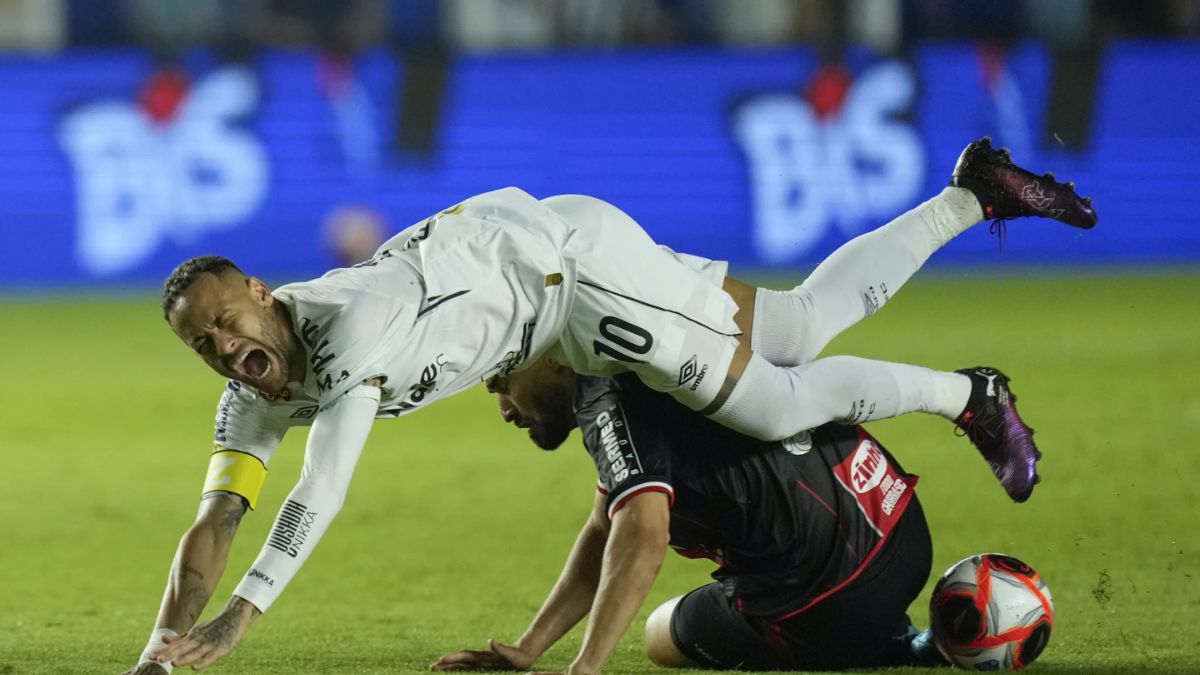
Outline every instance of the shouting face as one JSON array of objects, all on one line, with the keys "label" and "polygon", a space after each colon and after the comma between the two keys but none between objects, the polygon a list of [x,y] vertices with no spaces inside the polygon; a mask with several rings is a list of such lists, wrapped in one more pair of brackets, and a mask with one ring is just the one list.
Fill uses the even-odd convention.
[{"label": "shouting face", "polygon": [[265,393],[275,395],[284,391],[291,375],[290,356],[296,343],[287,313],[275,300],[269,289],[262,281],[233,270],[220,275],[209,273],[202,274],[182,292],[167,312],[167,318],[176,335],[220,375],[240,381]]},{"label": "shouting face", "polygon": [[576,424],[573,406],[575,375],[570,369],[543,358],[525,370],[505,376],[497,376],[487,382],[488,390],[498,396],[500,412],[504,421],[528,430],[530,439],[539,447],[545,450],[554,450],[565,441]]}]

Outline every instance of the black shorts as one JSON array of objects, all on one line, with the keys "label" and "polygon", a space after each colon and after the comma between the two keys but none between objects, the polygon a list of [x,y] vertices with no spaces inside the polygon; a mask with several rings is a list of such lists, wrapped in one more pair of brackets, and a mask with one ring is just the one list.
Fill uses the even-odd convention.
[{"label": "black shorts", "polygon": [[932,562],[932,544],[923,511],[915,494],[888,541],[867,568],[850,584],[799,614],[782,622],[744,616],[724,593],[721,583],[712,583],[688,593],[675,607],[670,626],[671,636],[682,653],[701,666],[714,669],[777,670],[827,670],[912,665],[908,644],[912,635],[906,610],[923,588],[929,576]]}]

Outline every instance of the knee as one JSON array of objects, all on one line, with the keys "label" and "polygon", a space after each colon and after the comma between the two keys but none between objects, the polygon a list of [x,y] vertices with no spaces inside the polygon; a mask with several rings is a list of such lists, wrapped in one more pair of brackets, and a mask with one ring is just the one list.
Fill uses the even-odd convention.
[{"label": "knee", "polygon": [[803,411],[809,407],[807,389],[792,369],[773,365],[757,354],[752,354],[739,374],[731,371],[730,379],[735,378],[735,383],[727,399],[713,412],[703,411],[715,421],[735,431],[762,441],[780,441],[800,431],[816,425],[802,426],[797,423],[795,411]]},{"label": "knee", "polygon": [[681,652],[671,636],[671,625],[675,608],[684,596],[678,596],[667,601],[655,609],[648,618],[645,625],[645,647],[648,658],[656,665],[661,667],[676,668],[692,667],[696,665]]},{"label": "knee", "polygon": [[759,289],[754,299],[752,345],[756,351],[762,351],[775,365],[792,366],[812,361],[828,341],[823,333],[824,329],[816,319],[818,312],[813,294],[802,286],[786,291]]}]

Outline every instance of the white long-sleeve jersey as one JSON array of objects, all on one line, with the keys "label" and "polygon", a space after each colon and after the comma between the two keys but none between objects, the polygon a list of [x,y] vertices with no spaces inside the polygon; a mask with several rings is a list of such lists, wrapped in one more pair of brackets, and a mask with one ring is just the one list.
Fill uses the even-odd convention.
[{"label": "white long-sleeve jersey", "polygon": [[[302,381],[290,383],[282,396],[268,397],[241,383],[230,382],[218,407],[214,452],[205,491],[222,490],[243,495],[254,507],[271,456],[290,427],[314,424],[306,451],[305,470],[282,510],[262,554],[236,591],[265,611],[301,564],[340,507],[373,418],[396,418],[500,374],[507,374],[553,349],[554,358],[582,373],[601,374],[633,368],[652,388],[681,390],[700,401],[712,400],[733,355],[736,305],[721,289],[725,265],[659,248],[632,219],[605,202],[581,196],[554,197],[542,202],[513,187],[476,196],[413,226],[386,242],[372,259],[352,268],[335,270],[316,280],[279,287],[274,296],[290,310],[294,330],[305,346],[307,365]],[[363,388],[363,381],[381,380],[381,388]]]},{"label": "white long-sleeve jersey", "polygon": [[[265,611],[301,565],[341,505],[373,418],[396,418],[535,359],[554,343],[568,315],[575,283],[574,263],[561,254],[569,231],[560,218],[523,191],[511,188],[477,196],[411,227],[385,243],[371,260],[351,268],[335,270],[315,280],[282,286],[274,296],[288,307],[295,331],[304,344],[308,362],[302,381],[290,383],[284,395],[269,397],[240,382],[229,382],[217,408],[214,452],[204,489],[237,492],[254,507],[271,457],[290,427],[312,425],[302,476],[282,508],[259,558],[235,591]],[[375,378],[384,382],[378,390],[361,384]]]}]

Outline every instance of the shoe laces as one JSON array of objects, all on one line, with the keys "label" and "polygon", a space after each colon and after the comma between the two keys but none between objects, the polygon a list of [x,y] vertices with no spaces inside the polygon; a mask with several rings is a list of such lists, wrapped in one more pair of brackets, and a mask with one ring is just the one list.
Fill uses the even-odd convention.
[{"label": "shoe laces", "polygon": [[988,424],[991,420],[990,416],[986,421],[983,415],[974,412],[970,412],[961,422],[956,422],[954,434],[958,437],[967,437],[977,445],[989,440],[995,440],[999,436],[988,429]]},{"label": "shoe laces", "polygon": [[998,244],[998,248],[1001,252],[1006,241],[1007,219],[1003,218],[995,218],[989,226],[989,233],[997,236]]}]

